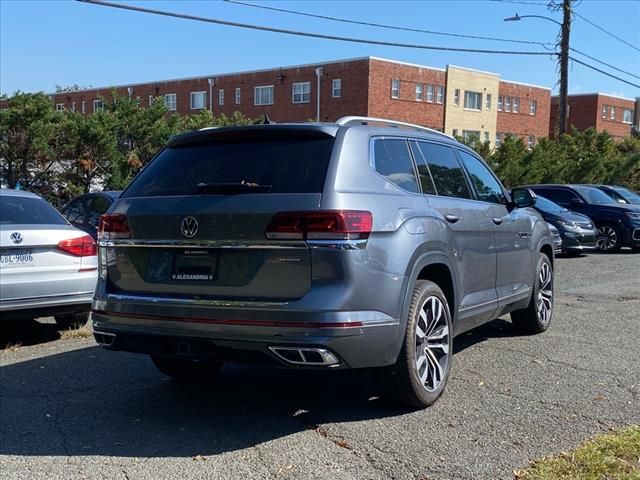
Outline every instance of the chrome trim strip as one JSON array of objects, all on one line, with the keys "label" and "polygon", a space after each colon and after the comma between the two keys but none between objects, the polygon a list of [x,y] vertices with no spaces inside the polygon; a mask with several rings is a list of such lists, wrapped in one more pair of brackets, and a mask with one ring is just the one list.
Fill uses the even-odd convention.
[{"label": "chrome trim strip", "polygon": [[367,239],[349,240],[323,240],[318,239],[314,240],[307,240],[308,247],[313,248],[327,248],[339,250],[362,250],[366,248],[367,243]]},{"label": "chrome trim strip", "polygon": [[528,294],[531,290],[530,287],[499,298],[478,304],[458,309],[459,312],[464,312],[475,308],[482,307],[495,303],[496,305],[500,302],[511,298],[517,296],[524,294]]},{"label": "chrome trim strip", "polygon": [[106,301],[136,303],[151,303],[155,305],[189,305],[202,306],[225,307],[255,308],[270,307],[280,307],[288,304],[290,302],[267,302],[245,301],[202,299],[167,298],[148,296],[144,296],[117,294],[111,293],[107,295]]},{"label": "chrome trim strip", "polygon": [[276,242],[249,242],[222,240],[191,240],[187,241],[179,240],[145,240],[123,239],[100,241],[97,243],[101,247],[120,247],[165,248],[218,248],[241,249],[307,249],[308,247],[304,241]]}]

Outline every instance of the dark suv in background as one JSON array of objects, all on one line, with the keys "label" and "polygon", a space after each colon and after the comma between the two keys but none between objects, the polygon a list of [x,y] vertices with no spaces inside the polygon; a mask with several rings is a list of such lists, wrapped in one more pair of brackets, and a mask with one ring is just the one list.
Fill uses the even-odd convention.
[{"label": "dark suv in background", "polygon": [[69,202],[61,211],[61,212],[72,225],[90,234],[94,239],[97,239],[97,232],[100,218],[102,214],[106,213],[113,203],[119,196],[122,191],[104,191],[97,193],[91,193],[78,196]]},{"label": "dark suv in background", "polygon": [[601,185],[594,185],[603,191],[616,200],[617,203],[631,204],[640,206],[640,195],[624,187],[619,186]]},{"label": "dark suv in background", "polygon": [[202,379],[215,374],[227,360],[255,358],[297,368],[329,369],[379,367],[389,391],[406,404],[421,407],[433,403],[444,390],[451,366],[454,336],[508,313],[517,329],[532,333],[545,331],[550,324],[553,306],[553,242],[546,222],[531,208],[536,198],[529,190],[520,190],[517,205],[478,154],[448,136],[423,127],[364,117],[347,117],[334,124],[285,124],[207,129],[175,137],[131,183],[101,221],[99,236],[99,279],[93,307],[94,336],[105,348],[150,354],[155,365],[168,376]]},{"label": "dark suv in background", "polygon": [[640,209],[636,206],[617,203],[614,199],[595,186],[585,185],[572,185],[548,184],[546,185],[533,185],[528,187],[536,193],[566,208],[587,216],[592,219],[598,230],[597,246],[602,251],[615,251],[626,245],[635,249],[640,248]]}]

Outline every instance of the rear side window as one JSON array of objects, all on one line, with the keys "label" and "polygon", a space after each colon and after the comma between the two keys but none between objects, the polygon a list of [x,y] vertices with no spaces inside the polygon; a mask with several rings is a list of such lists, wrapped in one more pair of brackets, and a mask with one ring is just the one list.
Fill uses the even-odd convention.
[{"label": "rear side window", "polygon": [[21,224],[28,225],[65,225],[68,223],[62,215],[44,200],[37,198],[10,196],[0,196],[0,225],[17,225]]},{"label": "rear side window", "polygon": [[463,171],[452,149],[443,145],[426,142],[417,142],[417,145],[422,155],[417,157],[422,161],[426,161],[434,183],[437,195],[444,196],[471,199],[472,197],[470,190]]},{"label": "rear side window", "polygon": [[491,203],[506,204],[506,198],[500,184],[490,171],[480,160],[466,152],[458,150],[459,154],[472,182],[475,187],[478,198],[478,200]]},{"label": "rear side window", "polygon": [[539,194],[558,204],[565,206],[569,205],[571,199],[575,198],[578,199],[579,197],[574,193],[568,190],[560,189],[556,189],[534,188],[534,192]]},{"label": "rear side window", "polygon": [[413,164],[409,151],[407,141],[403,139],[377,139],[374,143],[374,164],[376,172],[383,176],[390,182],[407,191],[414,193],[419,193],[419,189]]},{"label": "rear side window", "polygon": [[132,183],[122,196],[131,197],[181,195],[195,195],[199,193],[198,184],[231,184],[250,183],[270,187],[267,191],[271,193],[322,193],[326,174],[334,143],[334,137],[302,136],[294,134],[269,137],[262,135],[253,137],[248,134],[240,137],[211,139],[206,142],[175,146],[164,150],[152,161]]},{"label": "rear side window", "polygon": [[63,214],[67,218],[69,222],[76,224],[83,224],[86,212],[86,205],[88,201],[87,197],[82,197],[74,200],[64,209]]},{"label": "rear side window", "polygon": [[92,201],[88,217],[86,222],[89,227],[97,227],[101,215],[105,213],[110,207],[112,202],[108,199],[102,196],[96,196]]}]

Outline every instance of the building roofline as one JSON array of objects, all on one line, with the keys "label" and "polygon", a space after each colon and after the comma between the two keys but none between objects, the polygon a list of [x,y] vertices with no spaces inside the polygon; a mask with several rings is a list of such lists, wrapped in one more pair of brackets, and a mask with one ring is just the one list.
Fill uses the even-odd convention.
[{"label": "building roofline", "polygon": [[503,80],[501,79],[500,81],[505,83],[509,83],[513,84],[526,86],[530,87],[543,89],[551,91],[553,89],[552,88],[539,85],[531,84],[523,82],[508,80]]},{"label": "building roofline", "polygon": [[449,65],[448,63],[447,68],[452,67],[458,69],[480,73],[498,77],[500,77],[501,76],[497,73],[484,71],[476,69],[450,64]]},{"label": "building roofline", "polygon": [[366,57],[370,60],[373,60],[402,65],[420,68],[439,71],[446,72],[446,69],[424,65],[407,62],[394,60],[381,57],[369,56],[371,57]]},{"label": "building roofline", "polygon": [[[587,93],[569,94],[568,97],[592,96],[602,96],[606,97],[620,99],[635,102],[635,99],[608,94],[600,92],[594,92],[590,93]],[[553,95],[552,98],[559,98],[559,95]]]}]

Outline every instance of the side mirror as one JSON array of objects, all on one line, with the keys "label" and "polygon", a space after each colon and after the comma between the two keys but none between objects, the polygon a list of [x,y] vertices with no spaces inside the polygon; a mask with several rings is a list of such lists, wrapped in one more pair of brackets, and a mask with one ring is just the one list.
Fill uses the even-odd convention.
[{"label": "side mirror", "polygon": [[523,208],[532,207],[535,205],[537,198],[536,194],[529,188],[515,188],[511,190],[511,204],[512,208]]},{"label": "side mirror", "polygon": [[570,207],[579,207],[584,205],[584,201],[575,197],[570,199],[569,204]]}]

